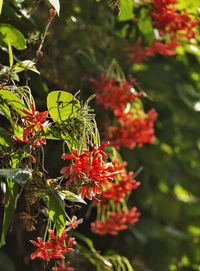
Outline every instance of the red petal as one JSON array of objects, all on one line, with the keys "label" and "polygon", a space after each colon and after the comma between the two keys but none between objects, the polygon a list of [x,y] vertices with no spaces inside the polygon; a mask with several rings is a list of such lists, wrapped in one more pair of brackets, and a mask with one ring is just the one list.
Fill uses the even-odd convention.
[{"label": "red petal", "polygon": [[70,155],[63,153],[65,154],[62,154],[61,158],[65,160],[66,159],[76,159],[76,157],[72,155]]}]

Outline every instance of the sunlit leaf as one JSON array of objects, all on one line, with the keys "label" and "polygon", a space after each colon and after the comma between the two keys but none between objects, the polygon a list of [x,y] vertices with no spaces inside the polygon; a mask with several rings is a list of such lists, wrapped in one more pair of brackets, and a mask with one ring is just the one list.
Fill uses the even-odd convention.
[{"label": "sunlit leaf", "polygon": [[140,16],[138,26],[140,30],[143,34],[147,34],[153,32],[153,28],[152,24],[151,19],[148,15],[147,17],[148,10],[143,8],[143,9],[140,10]]},{"label": "sunlit leaf", "polygon": [[175,5],[181,10],[188,10],[186,11],[190,13],[197,14],[198,16],[199,12],[200,4],[199,0],[179,0]]},{"label": "sunlit leaf", "polygon": [[3,0],[0,0],[0,13],[1,15],[3,4]]},{"label": "sunlit leaf", "polygon": [[64,198],[69,201],[74,202],[82,203],[87,204],[80,196],[73,193],[67,190],[65,190],[60,193],[62,198],[64,199]]},{"label": "sunlit leaf", "polygon": [[40,74],[40,73],[35,66],[35,63],[30,60],[26,60],[22,61],[14,65],[13,70],[14,72],[18,73],[24,70],[30,70],[39,74]]},{"label": "sunlit leaf", "polygon": [[71,118],[75,117],[77,112],[80,108],[80,104],[73,96],[73,95],[67,92],[63,91],[54,91],[50,93],[49,92],[47,99],[47,106],[50,114],[52,118],[55,122],[63,122],[70,118]]},{"label": "sunlit leaf", "polygon": [[11,68],[13,65],[13,58],[12,47],[10,43],[11,42],[8,42],[8,46],[9,58],[9,64]]},{"label": "sunlit leaf", "polygon": [[133,1],[131,0],[119,0],[119,4],[121,12],[119,16],[118,15],[118,20],[121,21],[126,21],[132,19],[133,19],[134,16],[133,11]]},{"label": "sunlit leaf", "polygon": [[19,50],[22,50],[26,48],[26,41],[22,33],[17,29],[11,25],[9,24],[1,23],[0,26],[0,31],[1,41],[8,45],[10,42],[10,45],[14,47]]}]

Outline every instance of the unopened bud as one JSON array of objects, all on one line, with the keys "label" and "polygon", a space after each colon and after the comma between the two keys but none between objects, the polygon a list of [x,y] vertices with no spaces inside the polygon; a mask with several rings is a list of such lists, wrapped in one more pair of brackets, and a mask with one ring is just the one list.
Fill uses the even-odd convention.
[{"label": "unopened bud", "polygon": [[56,11],[54,9],[50,9],[50,20],[52,20],[56,15]]}]

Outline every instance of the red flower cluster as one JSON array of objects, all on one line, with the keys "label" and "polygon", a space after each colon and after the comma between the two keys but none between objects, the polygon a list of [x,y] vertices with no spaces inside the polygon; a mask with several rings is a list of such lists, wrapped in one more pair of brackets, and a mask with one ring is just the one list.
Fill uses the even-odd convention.
[{"label": "red flower cluster", "polygon": [[120,203],[129,191],[136,189],[140,184],[140,183],[132,179],[134,173],[133,172],[129,172],[127,176],[121,176],[122,179],[123,180],[117,183],[112,183],[110,188],[105,190],[103,190],[103,192],[101,195],[103,202],[107,201],[111,199],[118,203]]},{"label": "red flower cluster", "polygon": [[129,148],[133,148],[138,144],[140,148],[143,144],[148,142],[151,143],[155,140],[154,132],[153,125],[154,127],[154,122],[157,116],[157,112],[153,109],[148,112],[148,113],[146,117],[138,117],[134,118],[134,114],[130,113],[124,114],[122,114],[119,120],[120,126],[118,127],[112,127],[108,129],[107,135],[111,142],[115,147],[119,149],[122,146]]},{"label": "red flower cluster", "polygon": [[[129,53],[130,62],[141,63],[149,56],[154,56],[158,53],[162,55],[168,55],[168,56],[176,54],[175,48],[179,46],[181,37],[185,37],[188,41],[195,37],[196,33],[195,27],[200,23],[200,19],[194,19],[188,12],[184,11],[181,12],[178,8],[173,5],[178,1],[176,0],[153,0],[147,3],[151,10],[150,9],[149,15],[152,19],[153,26],[158,30],[159,35],[160,39],[158,40],[155,39],[150,46],[143,47],[140,39],[135,43],[125,48]],[[165,35],[167,36],[167,41],[165,42],[162,40],[166,40]]]},{"label": "red flower cluster", "polygon": [[52,239],[49,241],[45,242],[44,243],[42,239],[43,238],[37,237],[38,243],[32,240],[29,241],[34,244],[37,248],[37,250],[30,255],[32,256],[30,256],[32,260],[36,258],[37,257],[41,258],[47,261],[50,261],[51,259],[58,258],[65,258],[63,254],[71,251],[73,251],[75,250],[69,247],[74,243],[75,238],[70,238],[67,246],[65,246],[63,242],[68,236],[66,233],[66,231],[63,231],[60,237],[56,237],[53,231],[54,230],[49,230],[49,233]]},{"label": "red flower cluster", "polygon": [[58,261],[55,263],[59,266],[57,267],[58,266],[52,267],[52,271],[74,271],[74,268],[73,267],[69,267],[70,263],[70,261],[69,261],[64,265],[62,265],[62,263]]},{"label": "red flower cluster", "polygon": [[102,194],[97,197],[97,199],[93,199],[93,204],[95,205],[100,204],[102,209],[103,208],[107,208],[109,200],[113,200],[117,203],[121,203],[122,201],[126,196],[128,192],[137,188],[140,184],[140,182],[136,182],[136,181],[132,179],[134,174],[132,171],[127,174],[127,172],[125,169],[122,171],[123,167],[124,169],[128,163],[124,162],[120,165],[118,165],[118,160],[114,160],[116,161],[113,161],[114,169],[116,170],[120,170],[120,174],[117,175],[114,180],[115,182],[108,183],[103,189]]},{"label": "red flower cluster", "polygon": [[103,221],[98,221],[91,223],[91,227],[92,231],[98,234],[102,235],[106,234],[117,235],[119,230],[120,231],[123,230],[131,226],[132,224],[137,222],[140,215],[139,211],[138,213],[136,207],[133,207],[132,209],[128,211],[122,210],[122,212],[121,213],[115,212],[109,212],[109,217],[107,220]]},{"label": "red flower cluster", "polygon": [[98,148],[93,147],[89,150],[83,149],[82,154],[79,155],[77,150],[73,148],[72,149],[74,155],[63,154],[61,159],[74,159],[75,161],[73,165],[68,166],[61,169],[61,173],[66,177],[64,178],[69,179],[66,184],[67,185],[73,184],[73,187],[77,189],[82,198],[86,197],[91,200],[96,194],[102,193],[102,185],[107,183],[113,180],[113,177],[120,173],[117,171],[113,171],[113,163],[107,163],[103,161],[102,156],[107,159],[107,156],[102,150],[105,146],[109,144],[109,142],[106,142]]},{"label": "red flower cluster", "polygon": [[97,81],[93,79],[90,80],[97,86],[97,92],[96,96],[98,103],[104,107],[106,109],[113,109],[116,114],[119,112],[124,111],[125,107],[125,105],[137,97],[141,97],[142,93],[136,93],[136,92],[132,85],[135,81],[135,79],[133,79],[128,82],[124,80],[118,81],[117,77],[114,77],[111,82],[110,79],[106,75],[102,73],[100,82]]},{"label": "red flower cluster", "polygon": [[[140,117],[131,112],[125,114],[127,105],[131,105],[131,103],[134,99],[140,97],[141,93],[136,94],[133,90],[134,90],[131,84],[134,80],[129,82],[121,81],[116,85],[117,79],[115,76],[111,82],[105,74],[101,74],[101,81],[99,82],[92,80],[97,86],[97,102],[103,105],[106,109],[110,108],[114,110],[114,114],[118,119],[119,126],[115,127],[107,128],[106,136],[116,148],[120,148],[120,146],[124,146],[128,148],[134,148],[138,142],[139,147],[148,142],[151,143],[155,140],[153,125],[157,115],[155,110],[151,110],[146,117],[144,111]],[[148,53],[151,54],[150,50]]]},{"label": "red flower cluster", "polygon": [[193,28],[200,23],[200,19],[197,20],[192,18],[188,12],[184,11],[180,12],[177,7],[176,8],[173,4],[177,2],[176,0],[153,0],[153,1],[148,4],[151,8],[151,9],[149,13],[153,21],[153,25],[158,29],[161,36],[165,34],[170,34],[172,37],[172,39],[178,39],[182,36],[186,37],[188,41],[189,40],[195,37],[196,32]]},{"label": "red flower cluster", "polygon": [[47,126],[48,125],[48,121],[46,121],[47,115],[48,115],[48,111],[43,112],[39,113],[38,111],[35,111],[35,107],[33,103],[32,106],[32,111],[31,113],[26,110],[27,109],[22,108],[21,111],[27,115],[22,118],[23,122],[23,134],[22,139],[18,138],[17,136],[13,136],[14,140],[21,142],[32,143],[32,140],[34,146],[38,147],[42,144],[40,143],[46,144],[46,142],[45,138],[41,138],[37,139],[34,140],[29,137],[30,135],[33,137],[37,136],[43,128]]},{"label": "red flower cluster", "polygon": [[140,63],[144,62],[147,57],[150,56],[154,56],[158,53],[162,55],[168,55],[168,56],[176,54],[175,49],[179,44],[177,41],[173,40],[170,42],[168,42],[165,44],[160,41],[156,40],[155,39],[151,45],[151,46],[142,47],[141,40],[139,40],[134,44],[131,45],[125,48],[127,49],[125,50],[129,51],[129,57],[131,61],[132,62],[136,63]]}]

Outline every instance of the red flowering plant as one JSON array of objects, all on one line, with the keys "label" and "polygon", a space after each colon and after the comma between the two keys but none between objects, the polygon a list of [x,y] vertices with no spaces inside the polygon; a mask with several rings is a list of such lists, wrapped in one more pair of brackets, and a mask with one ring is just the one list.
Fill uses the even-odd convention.
[{"label": "red flowering plant", "polygon": [[[113,110],[113,117],[109,124],[105,129],[104,134],[110,141],[112,145],[118,149],[122,146],[132,149],[138,144],[139,148],[145,143],[153,143],[155,139],[154,130],[153,126],[156,118],[157,114],[154,109],[150,110],[147,114],[144,112],[142,103],[143,102],[138,98],[142,96],[142,92],[137,92],[132,84],[136,80],[131,80],[130,82],[126,82],[125,79],[121,79],[122,76],[118,78],[115,76],[110,80],[108,76],[102,73],[100,82],[93,79],[91,80],[97,87],[97,93],[96,97],[98,105],[103,105],[107,109],[109,108]],[[118,70],[119,66],[115,61],[113,66],[113,61],[108,69],[109,74],[113,75],[115,71],[111,73],[110,71],[115,69]]]},{"label": "red flowering plant", "polygon": [[30,255],[31,259],[35,259],[37,257],[41,258],[47,261],[50,261],[51,259],[60,258],[65,258],[63,254],[71,251],[73,251],[75,250],[69,247],[74,243],[75,238],[70,238],[67,246],[63,243],[64,241],[68,236],[66,233],[66,231],[63,231],[60,237],[56,237],[53,231],[54,230],[49,230],[49,235],[51,236],[51,240],[44,242],[43,243],[42,238],[38,237],[38,243],[32,240],[29,241],[38,248],[37,249],[37,250]]},{"label": "red flowering plant", "polygon": [[[10,202],[14,206],[17,195],[17,191],[23,187],[25,200],[25,211],[22,211],[18,216],[24,223],[26,230],[30,232],[36,230],[40,224],[37,218],[37,216],[41,216],[40,210],[47,209],[46,218],[46,230],[43,237],[37,237],[37,241],[29,240],[37,249],[30,254],[31,261],[38,258],[48,263],[48,267],[54,270],[74,270],[74,268],[69,266],[70,254],[76,250],[76,245],[75,238],[71,237],[71,232],[76,231],[79,225],[83,222],[83,218],[78,218],[74,215],[68,215],[69,211],[65,201],[85,203],[84,199],[94,200],[99,198],[102,206],[105,200],[110,207],[112,202],[118,206],[117,211],[109,207],[107,214],[108,225],[113,225],[115,232],[125,229],[137,220],[139,213],[135,211],[135,215],[125,207],[125,199],[128,194],[140,184],[132,179],[133,173],[126,174],[124,170],[126,163],[119,164],[113,159],[106,161],[109,159],[103,149],[107,147],[109,143],[108,141],[101,145],[98,132],[92,111],[88,104],[90,99],[81,105],[79,101],[69,93],[64,91],[54,91],[50,93],[47,98],[47,105],[48,111],[40,112],[36,111],[33,98],[30,91],[29,93],[30,101],[28,98],[25,103],[20,97],[19,88],[16,93],[9,94],[9,90],[4,90],[0,91],[1,97],[5,98],[4,107],[8,106],[10,101],[8,97],[17,101],[17,106],[11,102],[11,105],[16,117],[12,127],[13,131],[10,137],[15,139],[9,150],[11,154],[11,161],[9,167],[0,170],[0,174],[8,179],[8,185],[14,183],[13,198]],[[61,158],[69,164],[61,169],[62,176],[53,179],[44,168],[43,159],[38,154],[43,147],[38,142],[48,142],[48,139],[61,140],[65,140],[71,154],[63,153]],[[5,209],[4,217],[7,219],[3,223],[3,234],[1,238],[1,244],[5,244],[5,234],[8,227],[9,210]],[[118,216],[123,217],[119,228],[114,227]],[[12,156],[13,151],[21,157],[17,164],[14,156]],[[25,157],[25,168],[20,168],[20,161]],[[52,262],[57,259],[63,259],[62,263],[58,261],[52,268]],[[100,254],[97,258],[98,262],[106,261]],[[35,217],[34,213],[36,208],[39,208],[39,213]],[[109,233],[109,226],[105,225],[105,230]],[[97,220],[95,225],[100,223]],[[65,264],[65,258],[68,258]],[[84,123],[84,131],[82,128]],[[93,225],[92,230],[95,231]],[[70,247],[74,244],[74,248]]]},{"label": "red flowering plant", "polygon": [[104,186],[102,194],[97,197],[98,198],[93,200],[93,204],[97,207],[97,216],[96,221],[91,223],[91,230],[96,233],[102,235],[106,234],[117,235],[119,231],[126,229],[138,221],[138,218],[141,214],[138,212],[136,207],[134,207],[129,211],[127,207],[126,202],[132,190],[136,189],[140,184],[140,183],[133,180],[134,173],[132,172],[127,173],[125,169],[127,163],[123,162],[119,165],[117,159],[113,163],[116,169],[120,169],[121,171],[114,179],[112,182]]},{"label": "red flowering plant", "polygon": [[139,147],[142,147],[144,143],[153,143],[155,139],[154,130],[153,126],[156,118],[157,114],[154,109],[152,109],[146,114],[137,115],[137,113],[134,114],[133,112],[126,113],[122,113],[120,114],[120,118],[118,120],[118,126],[114,127],[109,127],[107,132],[107,136],[115,147],[118,149],[122,146],[132,149],[133,148],[138,144]]},{"label": "red flowering plant", "polygon": [[64,153],[62,156],[63,159],[71,159],[75,160],[75,163],[69,166],[65,167],[61,169],[61,173],[64,174],[65,178],[69,180],[66,183],[67,186],[71,185],[76,189],[83,199],[86,195],[86,197],[91,200],[96,194],[102,194],[102,185],[106,185],[107,183],[112,181],[114,176],[115,176],[120,172],[112,170],[114,167],[112,163],[107,163],[103,161],[102,157],[108,158],[106,154],[101,150],[110,143],[106,142],[98,148],[90,147],[91,150],[83,149],[81,154],[79,155],[76,149],[72,148],[73,155],[69,155]]},{"label": "red flowering plant", "polygon": [[24,108],[20,109],[20,110],[26,115],[22,117],[22,122],[23,126],[22,127],[23,131],[22,138],[18,137],[15,134],[13,137],[14,140],[21,142],[28,143],[33,142],[33,145],[37,147],[38,148],[39,147],[41,143],[46,144],[46,141],[44,137],[39,137],[38,139],[38,136],[42,130],[46,127],[48,127],[48,122],[46,119],[48,115],[48,111],[42,112],[41,113],[35,110],[35,106],[32,102],[31,107],[32,112],[30,112]]},{"label": "red flowering plant", "polygon": [[111,81],[108,76],[102,73],[100,82],[97,81],[93,79],[90,80],[96,85],[97,92],[96,97],[98,104],[103,106],[106,109],[110,109],[114,110],[114,114],[118,114],[119,112],[124,111],[126,104],[133,100],[134,99],[141,96],[142,94],[141,92],[137,93],[133,87],[133,83],[135,82],[135,79],[133,79],[128,82],[124,80],[119,80],[115,75]]},{"label": "red flowering plant", "polygon": [[[9,226],[16,210],[18,218],[28,232],[37,230],[38,234],[31,238],[30,242],[36,249],[31,248],[30,261],[39,258],[41,264],[46,265],[47,270],[74,270],[74,267],[69,267],[70,262],[75,263],[73,254],[80,253],[88,259],[101,270],[109,271],[116,267],[119,261],[119,266],[132,271],[129,261],[124,257],[116,256],[117,260],[111,257],[101,256],[88,239],[77,233],[77,229],[83,222],[84,217],[80,219],[76,213],[77,208],[76,204],[87,204],[88,200],[92,201],[91,205],[96,206],[97,212],[96,220],[91,223],[91,230],[101,235],[108,234],[116,235],[120,231],[125,230],[138,221],[140,214],[135,206],[128,210],[127,201],[131,194],[140,184],[135,179],[134,173],[125,171],[126,162],[119,163],[119,154],[117,150],[122,146],[133,148],[137,145],[141,146],[148,142],[152,143],[155,139],[153,126],[157,115],[153,109],[146,114],[143,109],[140,99],[142,92],[135,90],[135,78],[127,81],[119,65],[114,59],[108,69],[108,74],[101,73],[101,81],[91,79],[97,89],[96,96],[98,104],[111,111],[112,119],[109,127],[103,131],[102,135],[104,143],[101,142],[95,118],[94,110],[90,108],[89,103],[95,95],[91,96],[85,103],[68,92],[64,91],[53,91],[48,94],[45,109],[40,112],[36,110],[35,100],[28,86],[19,87],[14,84],[10,86],[11,81],[8,76],[7,87],[3,80],[0,92],[1,103],[0,108],[9,121],[9,129],[2,134],[4,145],[1,151],[1,157],[5,158],[1,163],[0,175],[3,179],[3,196],[6,202],[4,210],[0,246],[4,245]],[[54,176],[45,169],[46,156],[49,140],[55,140],[64,143],[59,155],[64,161],[65,165],[61,168],[59,176]],[[49,26],[57,12],[51,10],[49,20],[34,60],[28,62],[32,69],[37,70],[35,66],[42,53],[41,49],[48,31]],[[27,69],[27,61],[15,64],[11,63],[10,70],[18,72]],[[88,250],[79,243],[80,239],[90,245]],[[110,149],[116,150],[118,160],[109,153]],[[10,59],[12,48],[8,47]],[[21,208],[17,208],[20,201]],[[111,148],[108,140],[111,140]],[[104,152],[104,147],[108,154]]]},{"label": "red flowering plant", "polygon": [[147,4],[150,6],[150,10],[149,15],[151,16],[152,20],[153,26],[158,29],[161,36],[166,34],[170,34],[172,38],[176,40],[180,39],[180,37],[184,37],[188,40],[190,40],[195,37],[196,31],[195,27],[200,23],[200,19],[195,18],[185,10],[182,11],[176,7],[177,0],[154,0]]},{"label": "red flowering plant", "polygon": [[[191,14],[185,10],[179,8],[177,0],[152,0],[150,1],[143,1],[139,19],[140,22],[145,19],[149,27],[149,32],[152,36],[152,40],[151,44],[145,46],[145,42],[143,43],[141,37],[134,43],[126,47],[126,49],[129,53],[129,62],[140,63],[144,62],[148,56],[154,56],[158,54],[169,56],[176,54],[176,48],[182,44],[186,42],[192,41],[195,37],[197,33],[197,27],[200,23],[200,19]],[[142,32],[146,33],[147,30],[142,28],[142,23],[139,23],[139,28]],[[144,14],[148,14],[149,18],[144,18]]]}]

